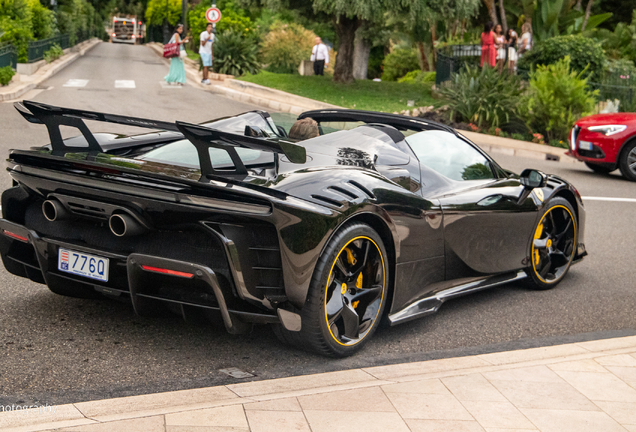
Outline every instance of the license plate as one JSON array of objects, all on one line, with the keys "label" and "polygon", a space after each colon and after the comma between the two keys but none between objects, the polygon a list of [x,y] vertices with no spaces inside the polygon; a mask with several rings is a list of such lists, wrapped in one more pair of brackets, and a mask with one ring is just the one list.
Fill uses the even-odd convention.
[{"label": "license plate", "polygon": [[593,148],[593,146],[592,142],[583,141],[579,141],[579,148],[585,150],[590,150],[590,152]]},{"label": "license plate", "polygon": [[60,248],[58,255],[58,270],[65,272],[75,274],[89,278],[99,280],[104,282],[108,282],[109,266],[109,259]]}]

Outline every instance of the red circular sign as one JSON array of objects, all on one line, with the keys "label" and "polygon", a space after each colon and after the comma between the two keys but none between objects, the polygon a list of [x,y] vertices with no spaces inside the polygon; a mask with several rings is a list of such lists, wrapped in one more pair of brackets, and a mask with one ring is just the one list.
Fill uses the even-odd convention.
[{"label": "red circular sign", "polygon": [[221,12],[218,8],[212,7],[206,10],[206,18],[208,22],[215,23],[219,22],[221,18]]}]

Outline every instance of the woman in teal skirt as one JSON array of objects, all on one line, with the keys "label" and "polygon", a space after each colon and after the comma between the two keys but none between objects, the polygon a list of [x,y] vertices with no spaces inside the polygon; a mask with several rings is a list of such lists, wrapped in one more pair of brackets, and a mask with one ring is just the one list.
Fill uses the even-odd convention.
[{"label": "woman in teal skirt", "polygon": [[188,42],[188,38],[181,39],[181,35],[183,31],[183,25],[178,23],[174,34],[168,43],[180,43],[180,56],[171,58],[171,61],[169,73],[164,79],[169,84],[175,83],[183,86],[186,82],[186,76],[183,58],[181,57],[185,57],[185,49],[184,44]]}]

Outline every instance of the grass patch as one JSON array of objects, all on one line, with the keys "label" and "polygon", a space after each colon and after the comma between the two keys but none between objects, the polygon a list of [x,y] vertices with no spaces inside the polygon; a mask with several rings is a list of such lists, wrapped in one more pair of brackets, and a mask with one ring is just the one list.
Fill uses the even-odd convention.
[{"label": "grass patch", "polygon": [[387,112],[392,112],[410,109],[407,105],[407,100],[415,100],[415,107],[432,105],[434,101],[431,91],[432,83],[410,84],[384,81],[375,83],[371,80],[358,80],[351,84],[334,83],[331,76],[303,76],[292,74],[279,74],[262,71],[255,75],[246,75],[237,79],[257,84],[347,108]]}]

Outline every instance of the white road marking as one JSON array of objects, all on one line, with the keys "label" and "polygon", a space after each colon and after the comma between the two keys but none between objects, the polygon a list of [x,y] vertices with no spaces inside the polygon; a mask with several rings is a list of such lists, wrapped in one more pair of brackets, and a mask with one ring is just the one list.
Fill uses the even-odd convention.
[{"label": "white road marking", "polygon": [[589,197],[585,196],[581,198],[585,201],[598,201],[619,202],[632,202],[636,203],[636,198],[631,198],[609,197]]},{"label": "white road marking", "polygon": [[133,80],[116,80],[115,83],[115,88],[136,88],[135,81]]},{"label": "white road marking", "polygon": [[85,87],[89,81],[90,80],[80,79],[70,79],[62,86],[65,87]]}]

